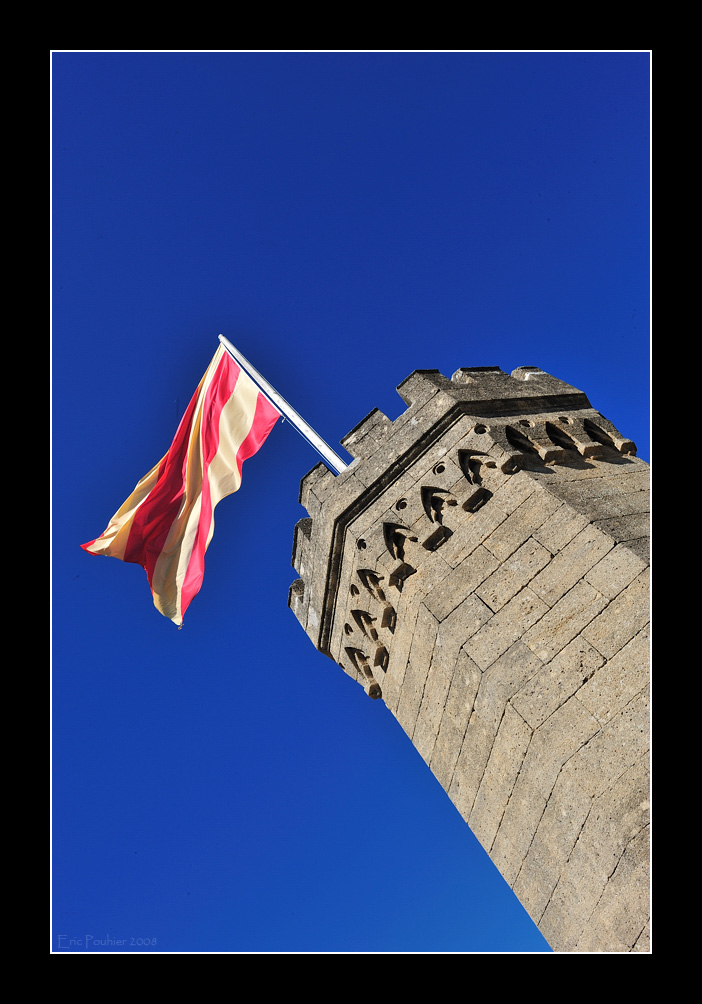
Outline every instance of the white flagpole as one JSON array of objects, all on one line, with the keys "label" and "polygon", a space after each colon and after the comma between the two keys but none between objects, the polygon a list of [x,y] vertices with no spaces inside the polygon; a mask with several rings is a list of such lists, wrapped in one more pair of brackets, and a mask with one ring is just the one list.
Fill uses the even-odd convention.
[{"label": "white flagpole", "polygon": [[276,408],[313,447],[320,455],[328,467],[338,475],[349,467],[262,376],[248,361],[221,333],[218,339],[226,350],[256,384],[264,395]]}]

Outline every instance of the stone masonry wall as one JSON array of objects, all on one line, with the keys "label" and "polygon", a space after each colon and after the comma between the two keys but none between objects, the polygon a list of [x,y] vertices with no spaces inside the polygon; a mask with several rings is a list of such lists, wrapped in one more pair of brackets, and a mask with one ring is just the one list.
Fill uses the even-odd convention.
[{"label": "stone masonry wall", "polygon": [[648,951],[648,661],[648,507],[649,468],[635,456],[635,446],[593,409],[584,394],[531,366],[508,375],[496,368],[459,370],[450,381],[435,371],[416,371],[398,388],[409,407],[394,423],[376,410],[345,438],[343,444],[356,460],[338,477],[319,464],[303,480],[300,499],[310,515],[296,526],[293,561],[300,577],[291,587],[289,604],[314,643],[391,711],[555,951]]}]

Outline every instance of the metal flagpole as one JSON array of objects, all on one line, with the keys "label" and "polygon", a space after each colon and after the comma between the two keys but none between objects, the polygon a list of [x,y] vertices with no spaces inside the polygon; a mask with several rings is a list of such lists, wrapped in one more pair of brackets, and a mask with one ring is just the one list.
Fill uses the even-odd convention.
[{"label": "metal flagpole", "polygon": [[338,475],[349,467],[262,376],[248,361],[221,333],[219,339],[225,349],[257,385],[263,394],[309,443],[320,455],[328,467]]}]

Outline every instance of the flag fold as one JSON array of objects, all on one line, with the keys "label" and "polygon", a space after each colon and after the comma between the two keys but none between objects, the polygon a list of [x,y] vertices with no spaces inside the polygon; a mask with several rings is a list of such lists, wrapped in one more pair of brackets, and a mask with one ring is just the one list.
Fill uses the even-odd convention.
[{"label": "flag fold", "polygon": [[88,553],[113,557],[144,566],[156,608],[180,627],[188,606],[201,587],[204,574],[204,557],[214,531],[214,509],[219,501],[240,488],[243,462],[261,448],[280,414],[220,344],[188,407],[167,453],[139,482],[99,538],[81,545]]}]

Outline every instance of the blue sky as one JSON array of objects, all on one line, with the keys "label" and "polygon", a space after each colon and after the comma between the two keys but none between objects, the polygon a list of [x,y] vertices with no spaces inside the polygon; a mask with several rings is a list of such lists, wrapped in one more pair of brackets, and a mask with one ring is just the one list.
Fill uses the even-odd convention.
[{"label": "blue sky", "polygon": [[318,457],[288,424],[277,424],[263,450],[245,464],[242,489],[219,505],[202,589],[188,610],[182,632],[156,612],[141,568],[87,555],[78,545],[99,535],[141,476],[162,456],[223,332],[343,457],[339,440],[376,406],[395,419],[405,407],[394,389],[414,369],[535,365],[578,387],[649,458],[649,52],[62,52],[52,55],[52,191],[53,952],[545,952],[547,946],[390,713],[312,646],[287,606],[293,526],[305,514],[298,502],[299,482]]}]

